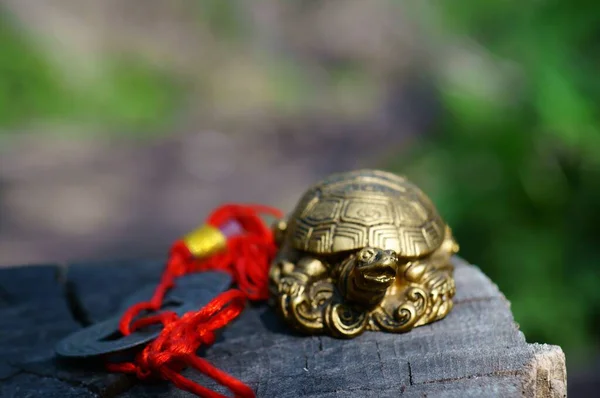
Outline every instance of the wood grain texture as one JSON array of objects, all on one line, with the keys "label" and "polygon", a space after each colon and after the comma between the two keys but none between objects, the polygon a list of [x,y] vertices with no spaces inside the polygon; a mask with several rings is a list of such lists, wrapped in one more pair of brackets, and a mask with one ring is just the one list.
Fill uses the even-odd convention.
[{"label": "wood grain texture", "polygon": [[[201,354],[216,365],[249,384],[260,397],[534,397],[566,397],[566,373],[564,355],[559,347],[527,343],[514,321],[507,301],[494,284],[477,268],[455,258],[457,291],[455,307],[446,319],[399,335],[371,331],[353,340],[338,340],[323,336],[307,337],[291,333],[269,308],[262,305],[251,306],[231,325],[222,332],[216,343]],[[192,396],[165,383],[143,384],[128,376],[106,373],[100,363],[59,360],[54,356],[53,347],[58,340],[73,330],[112,315],[124,298],[141,285],[156,282],[162,268],[161,259],[154,261],[107,262],[66,266],[50,265],[4,269],[0,271],[0,397],[187,397]],[[228,391],[190,370],[185,370],[187,376],[223,393]]]}]

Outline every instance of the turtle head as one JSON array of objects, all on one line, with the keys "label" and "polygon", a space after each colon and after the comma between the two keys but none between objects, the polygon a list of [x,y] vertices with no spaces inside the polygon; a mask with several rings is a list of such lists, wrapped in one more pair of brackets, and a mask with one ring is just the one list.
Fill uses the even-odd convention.
[{"label": "turtle head", "polygon": [[372,247],[366,247],[359,251],[356,256],[356,264],[354,269],[362,284],[375,288],[389,287],[395,279],[398,267],[398,258],[394,251],[381,249]]}]

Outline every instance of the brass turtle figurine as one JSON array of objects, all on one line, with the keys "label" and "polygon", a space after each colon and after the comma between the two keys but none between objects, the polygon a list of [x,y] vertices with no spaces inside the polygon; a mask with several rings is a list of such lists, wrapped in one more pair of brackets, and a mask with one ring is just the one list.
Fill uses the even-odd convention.
[{"label": "brass turtle figurine", "polygon": [[390,332],[404,332],[445,317],[451,309],[455,289],[451,256],[458,252],[459,248],[447,226],[428,197],[415,185],[404,177],[380,170],[359,170],[333,174],[309,188],[287,220],[280,220],[273,227],[279,249],[269,271],[271,302],[290,325],[306,333],[315,334],[327,333],[336,337],[354,337],[366,330],[378,330]]}]

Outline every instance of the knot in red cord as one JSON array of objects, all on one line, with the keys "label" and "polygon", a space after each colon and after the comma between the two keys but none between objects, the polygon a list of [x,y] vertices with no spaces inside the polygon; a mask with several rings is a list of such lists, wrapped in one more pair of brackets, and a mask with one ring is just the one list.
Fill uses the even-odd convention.
[{"label": "knot in red cord", "polygon": [[243,291],[250,300],[264,300],[268,298],[268,271],[271,261],[276,254],[277,248],[274,242],[273,232],[262,220],[259,215],[261,213],[270,215],[278,218],[282,217],[282,213],[278,210],[269,207],[258,205],[245,206],[230,204],[217,209],[208,219],[208,224],[218,227],[228,222],[235,222],[246,232],[241,235],[230,237],[227,242],[227,250],[202,261],[192,266],[194,271],[218,270],[225,270],[231,274],[241,291]]}]

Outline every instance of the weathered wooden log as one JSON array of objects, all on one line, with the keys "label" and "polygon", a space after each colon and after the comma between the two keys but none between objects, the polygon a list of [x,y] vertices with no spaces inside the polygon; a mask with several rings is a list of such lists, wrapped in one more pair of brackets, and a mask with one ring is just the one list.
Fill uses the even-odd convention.
[{"label": "weathered wooden log", "polygon": [[[457,291],[454,310],[444,320],[418,328],[406,334],[368,332],[354,340],[338,340],[323,336],[306,337],[294,334],[264,305],[251,306],[231,325],[225,329],[216,343],[201,354],[210,361],[250,385],[259,397],[522,397],[566,397],[566,371],[564,354],[558,346],[528,344],[514,321],[507,301],[494,284],[477,268],[457,258],[455,262]],[[61,360],[55,357],[54,344],[74,330],[113,315],[124,298],[142,285],[156,281],[162,269],[163,261],[110,262],[64,266],[52,265],[8,268],[0,270],[0,397],[182,397],[190,395],[166,383],[142,383],[129,376],[107,373],[99,363]],[[187,376],[227,395],[226,390],[191,370],[185,370]]]}]

